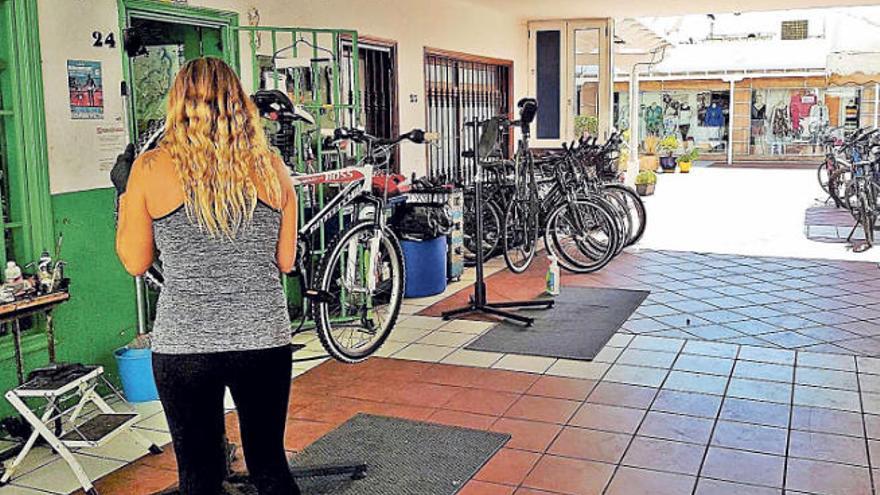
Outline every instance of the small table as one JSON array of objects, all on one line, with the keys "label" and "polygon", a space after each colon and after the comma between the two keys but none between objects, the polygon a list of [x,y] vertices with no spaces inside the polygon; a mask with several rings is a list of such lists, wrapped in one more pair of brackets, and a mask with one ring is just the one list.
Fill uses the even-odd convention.
[{"label": "small table", "polygon": [[49,294],[41,295],[4,304],[0,304],[0,324],[11,324],[12,330],[17,377],[19,385],[24,383],[25,376],[20,323],[22,318],[38,314],[46,314],[46,333],[49,362],[54,363],[56,359],[55,341],[52,312],[56,307],[70,299],[69,292],[55,292]]}]

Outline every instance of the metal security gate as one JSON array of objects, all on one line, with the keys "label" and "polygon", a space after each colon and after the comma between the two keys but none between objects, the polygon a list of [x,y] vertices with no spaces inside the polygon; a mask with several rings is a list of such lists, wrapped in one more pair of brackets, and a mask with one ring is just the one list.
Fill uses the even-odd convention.
[{"label": "metal security gate", "polygon": [[[349,44],[354,51],[358,50],[358,37],[356,31],[346,30],[282,27],[241,26],[236,28],[250,46],[253,89],[277,89],[286,93],[295,105],[299,105],[314,117],[316,123],[313,127],[300,122],[296,124],[296,151],[287,165],[299,172],[316,172],[344,167],[347,163],[336,153],[324,146],[324,137],[338,127],[361,125],[361,92],[354,89],[360,87],[360,58],[344,56],[344,43]],[[298,196],[300,226],[308,220],[311,214],[324,206],[335,191],[333,184],[300,189]],[[315,251],[321,253],[328,239],[334,232],[326,232],[322,226],[319,237],[320,248]]]},{"label": "metal security gate", "polygon": [[[360,42],[358,52],[360,71],[359,89],[362,104],[361,119],[367,132],[379,137],[390,138],[397,135],[396,109],[397,86],[396,47],[392,44],[382,44],[370,42]],[[346,61],[346,66],[351,68],[353,48],[350,42],[346,41],[343,48],[343,55]]]},{"label": "metal security gate", "polygon": [[[462,151],[473,148],[471,133],[463,131],[464,124],[476,118],[485,119],[500,115],[509,116],[511,111],[511,85],[512,63],[463,55],[428,51],[425,56],[427,131],[437,133],[440,137],[440,146],[428,148],[428,172],[431,177],[442,176],[455,183],[468,184],[473,180],[475,168],[473,159],[461,157]],[[505,136],[500,150],[506,157],[509,153],[509,136]]]}]

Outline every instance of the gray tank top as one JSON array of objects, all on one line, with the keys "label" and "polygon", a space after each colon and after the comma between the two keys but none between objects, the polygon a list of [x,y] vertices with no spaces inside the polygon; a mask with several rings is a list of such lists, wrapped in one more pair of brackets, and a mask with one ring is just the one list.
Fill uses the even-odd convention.
[{"label": "gray tank top", "polygon": [[276,248],[281,220],[280,212],[259,201],[251,221],[242,226],[234,240],[222,236],[212,237],[189,218],[183,207],[153,222],[154,236],[163,266],[165,282],[159,296],[152,338],[152,351],[163,354],[183,354],[264,349],[290,344],[290,321],[276,261]]}]

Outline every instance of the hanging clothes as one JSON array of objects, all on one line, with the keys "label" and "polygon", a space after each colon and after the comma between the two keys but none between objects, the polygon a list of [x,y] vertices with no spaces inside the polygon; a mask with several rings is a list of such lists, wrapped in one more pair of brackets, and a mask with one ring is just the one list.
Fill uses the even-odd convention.
[{"label": "hanging clothes", "polygon": [[787,105],[780,103],[773,110],[771,114],[770,130],[772,135],[778,138],[782,138],[788,136],[790,132],[789,110]]},{"label": "hanging clothes", "polygon": [[690,106],[686,103],[681,105],[679,112],[679,118],[678,122],[679,128],[683,142],[687,140],[689,134],[692,118],[692,111]]},{"label": "hanging clothes", "polygon": [[809,116],[811,108],[816,104],[816,99],[815,95],[808,95],[800,92],[796,92],[791,95],[789,109],[791,117],[791,128],[794,134],[799,134],[801,129],[801,120]]},{"label": "hanging clothes", "polygon": [[645,112],[645,117],[646,129],[650,134],[659,135],[663,125],[663,108],[658,105],[659,104],[654,103],[647,108]]},{"label": "hanging clothes", "polygon": [[704,126],[711,127],[723,127],[725,123],[723,109],[716,103],[714,101],[706,111]]}]

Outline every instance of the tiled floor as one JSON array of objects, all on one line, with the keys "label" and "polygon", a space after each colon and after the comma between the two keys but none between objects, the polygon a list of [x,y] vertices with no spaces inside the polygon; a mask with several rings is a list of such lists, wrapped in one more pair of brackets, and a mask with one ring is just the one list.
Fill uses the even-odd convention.
[{"label": "tiled floor", "polygon": [[[880,283],[876,265],[662,252],[638,252],[622,256],[601,274],[564,278],[564,284],[649,288],[652,296],[592,362],[468,351],[462,346],[492,326],[488,322],[465,320],[448,322],[421,314],[435,312],[445,296],[407,301],[400,324],[378,357],[356,366],[317,361],[295,365],[286,446],[298,451],[359,411],[508,432],[513,438],[460,493],[537,495],[624,494],[854,494],[873,494],[880,466],[880,358],[857,354],[880,354]],[[151,493],[172,484],[175,477],[173,453],[144,457],[122,438],[100,451],[81,455],[88,473],[96,478],[116,470],[97,484],[103,495],[137,495]],[[76,486],[62,462],[44,449],[1,495],[67,494]],[[492,298],[531,297],[542,289],[541,263],[534,272],[506,282],[502,272],[490,281]],[[167,442],[167,429],[159,405],[147,404],[139,428]],[[297,357],[321,354],[320,344],[310,334],[296,339],[307,346]],[[782,348],[799,337],[815,339],[796,350]],[[237,441],[234,412],[229,414],[230,437]],[[447,291],[447,295],[467,285],[467,280]],[[443,304],[457,305],[462,294]]]},{"label": "tiled floor", "polygon": [[[623,330],[627,333],[834,353],[880,356],[880,271],[876,263],[826,260],[758,257],[666,251],[636,251],[623,254],[599,273],[587,275],[563,274],[563,285],[611,287],[650,290],[650,296],[624,325]],[[546,261],[536,259],[535,267],[523,275],[501,272],[491,277],[489,284],[490,299],[512,299],[533,297],[540,294]],[[469,290],[426,309],[422,314],[439,315],[442,311],[466,302]]]}]

